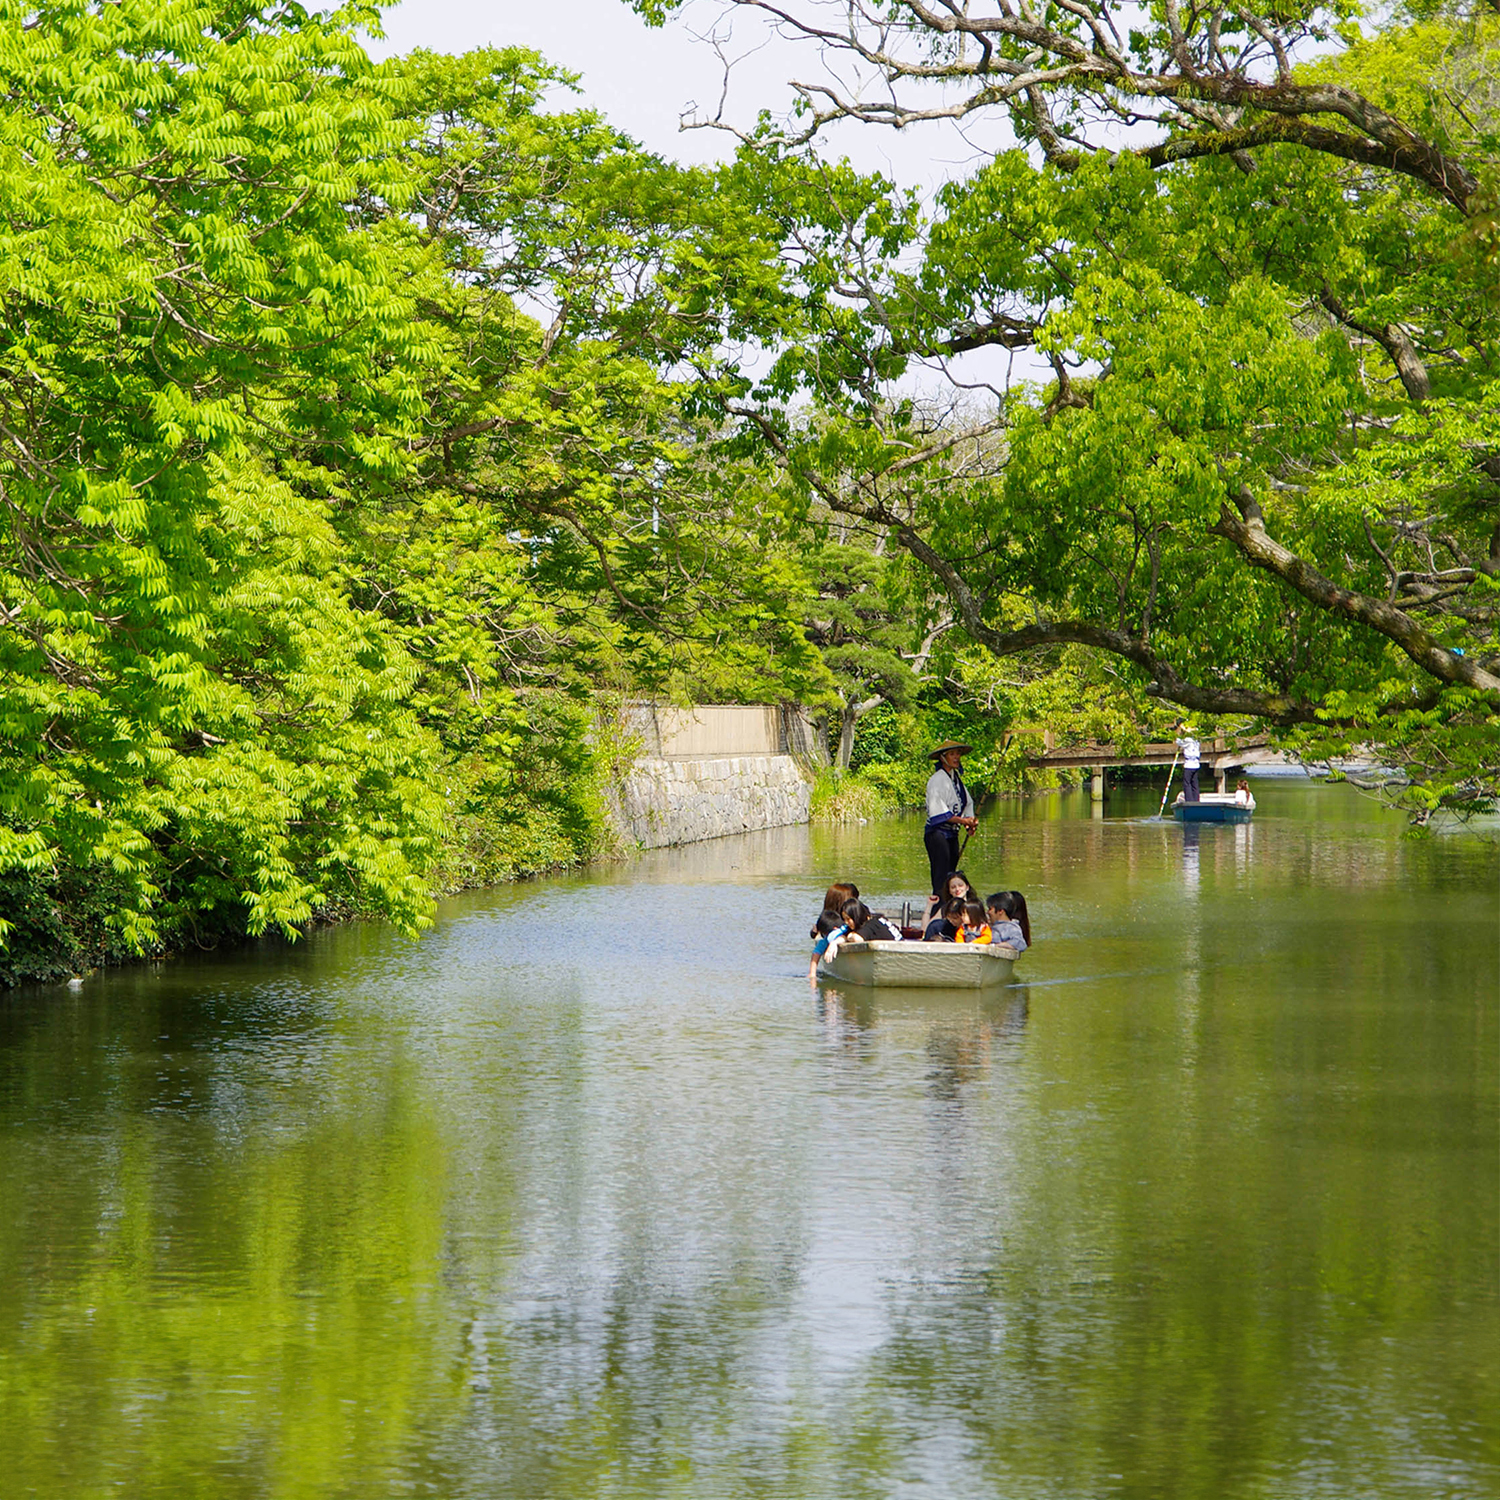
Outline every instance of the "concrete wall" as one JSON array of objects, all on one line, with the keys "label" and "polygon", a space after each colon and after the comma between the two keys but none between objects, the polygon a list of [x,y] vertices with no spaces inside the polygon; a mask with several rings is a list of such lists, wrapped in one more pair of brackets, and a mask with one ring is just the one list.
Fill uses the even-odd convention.
[{"label": "concrete wall", "polygon": [[691,843],[726,835],[806,823],[809,819],[811,784],[800,763],[789,754],[695,757],[642,756],[625,776],[618,792],[614,817],[625,842],[649,848]]},{"label": "concrete wall", "polygon": [[804,711],[793,705],[706,706],[688,710],[643,701],[627,702],[621,714],[622,731],[637,742],[641,756],[674,759],[695,759],[792,754],[815,760],[821,758],[814,728]]}]

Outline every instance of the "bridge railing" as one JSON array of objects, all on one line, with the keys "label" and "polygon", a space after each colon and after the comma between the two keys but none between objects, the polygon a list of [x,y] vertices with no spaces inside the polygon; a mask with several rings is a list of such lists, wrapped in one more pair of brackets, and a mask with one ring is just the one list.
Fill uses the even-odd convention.
[{"label": "bridge railing", "polygon": [[[1050,731],[1042,731],[1043,749],[1041,754],[1028,757],[1029,765],[1046,768],[1098,768],[1114,766],[1168,766],[1178,754],[1175,742],[1146,742],[1129,753],[1120,752],[1118,745],[1091,743],[1058,747]],[[1244,758],[1266,750],[1269,744],[1268,736],[1216,737],[1200,741],[1203,762],[1214,769],[1246,763]]]}]

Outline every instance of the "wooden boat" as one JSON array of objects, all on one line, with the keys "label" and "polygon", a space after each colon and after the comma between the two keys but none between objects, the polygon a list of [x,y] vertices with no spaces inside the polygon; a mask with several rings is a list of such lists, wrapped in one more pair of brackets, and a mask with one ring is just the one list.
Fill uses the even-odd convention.
[{"label": "wooden boat", "polygon": [[1173,804],[1172,814],[1179,822],[1245,823],[1251,819],[1254,810],[1253,805],[1249,806],[1237,803],[1233,793],[1203,793],[1198,802],[1190,803],[1180,799]]},{"label": "wooden boat", "polygon": [[819,977],[851,984],[924,989],[971,989],[1011,983],[1017,951],[1007,945],[880,941],[872,942],[857,941],[841,944],[833,960],[820,964]]}]

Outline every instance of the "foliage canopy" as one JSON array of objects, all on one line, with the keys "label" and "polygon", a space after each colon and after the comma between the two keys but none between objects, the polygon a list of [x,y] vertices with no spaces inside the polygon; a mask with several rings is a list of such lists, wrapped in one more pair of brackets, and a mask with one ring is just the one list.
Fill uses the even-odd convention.
[{"label": "foliage canopy", "polygon": [[[1500,451],[1499,16],[1422,6],[1366,33],[1349,8],[1120,10],[1109,0],[1030,5],[777,5],[778,24],[883,76],[880,99],[810,87],[791,122],[761,121],[721,169],[684,169],[651,154],[567,96],[576,81],[521,48],[371,63],[357,37],[378,18],[366,5],[0,3],[0,934],[7,974],[57,972],[94,954],[300,926],[320,912],[375,910],[419,930],[434,888],[544,868],[601,849],[621,698],[798,700],[825,711],[840,766],[919,736],[913,714],[983,714],[996,775],[1007,765],[1003,729],[1037,720],[1129,737],[1180,711],[1269,726],[1309,755],[1364,745],[1406,769],[1411,810],[1478,805],[1500,791]],[[927,204],[820,151],[820,131],[835,118],[897,125],[1001,112],[1012,141]],[[1028,351],[1050,381],[939,395],[915,377],[984,347]]]},{"label": "foliage canopy", "polygon": [[[806,84],[793,119],[742,133],[741,160],[760,164],[765,202],[783,204],[803,269],[805,331],[757,390],[731,408],[809,501],[887,534],[933,577],[969,639],[996,657],[1024,654],[1048,667],[1067,646],[1116,657],[1148,717],[1153,699],[1199,714],[1270,726],[1310,755],[1370,746],[1410,774],[1404,798],[1419,818],[1440,804],[1479,805],[1500,791],[1500,658],[1494,637],[1500,573],[1500,448],[1495,443],[1500,324],[1493,191],[1500,159],[1500,20],[1491,6],[1396,17],[1367,37],[1347,9],[1123,8],[1106,0],[1029,4],[843,6],[739,0],[871,82],[864,93]],[[929,213],[878,182],[851,179],[819,158],[820,131],[835,119],[905,127],[997,111],[1015,142],[940,192]],[[910,399],[912,373],[985,347],[1027,351],[1053,369],[1049,385],[996,388],[988,410],[957,415]]]}]

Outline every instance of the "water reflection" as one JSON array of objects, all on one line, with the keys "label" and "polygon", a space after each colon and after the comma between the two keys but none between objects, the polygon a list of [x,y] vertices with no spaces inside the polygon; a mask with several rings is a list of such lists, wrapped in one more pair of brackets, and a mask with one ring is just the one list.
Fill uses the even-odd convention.
[{"label": "water reflection", "polygon": [[1184,889],[1191,896],[1197,897],[1199,890],[1201,873],[1200,866],[1200,848],[1202,833],[1202,825],[1195,822],[1186,822],[1181,826],[1182,840],[1182,868]]},{"label": "water reflection", "polygon": [[824,983],[820,985],[816,1008],[829,1042],[854,1056],[867,1055],[875,1045],[925,1053],[927,1089],[931,1097],[956,1100],[964,1088],[988,1074],[1003,1047],[1017,1043],[1024,1032],[1029,1009],[1030,987],[1021,983],[967,995],[955,992]]},{"label": "water reflection", "polygon": [[967,860],[983,886],[1026,889],[1038,935],[1012,987],[965,995],[805,986],[806,928],[830,873],[852,873],[888,908],[919,879],[920,821],[756,836],[451,903],[442,930],[415,946],[372,926],[0,1000],[0,1413],[7,1495],[874,1496],[1480,1496],[1500,1491],[1492,1391],[1500,1334],[1495,902],[1500,849],[1416,842],[1333,789],[1266,789],[1254,824],[1198,830],[1195,886],[1185,882],[1186,832],[1118,793],[1099,821],[1083,797],[999,809]]}]

